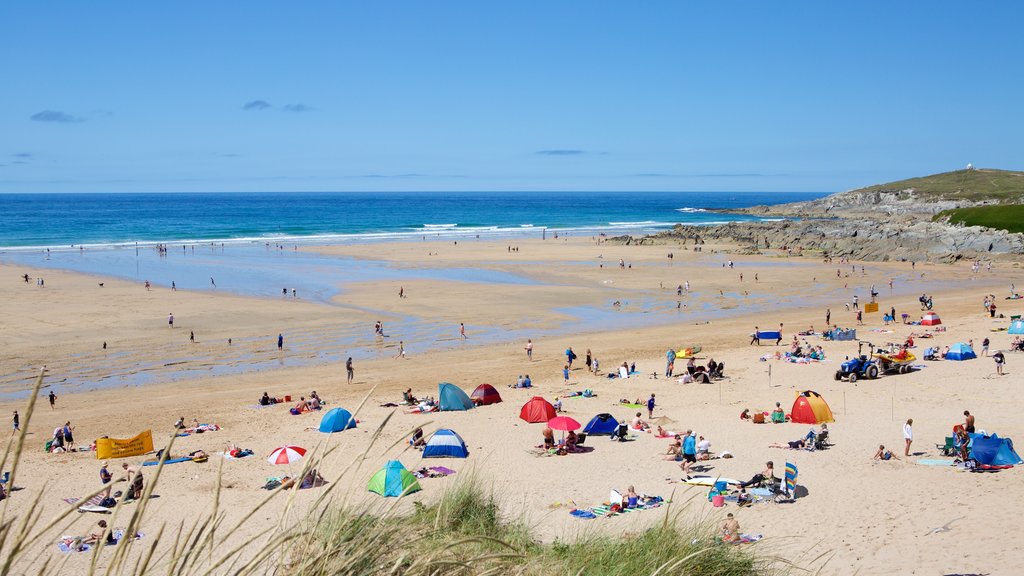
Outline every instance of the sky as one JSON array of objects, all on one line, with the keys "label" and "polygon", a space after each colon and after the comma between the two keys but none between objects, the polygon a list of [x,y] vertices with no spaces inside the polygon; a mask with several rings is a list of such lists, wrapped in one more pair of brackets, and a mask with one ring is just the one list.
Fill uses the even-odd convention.
[{"label": "sky", "polygon": [[551,190],[807,191],[830,192],[964,167],[1022,169],[1024,49],[1019,30],[1024,3],[880,2],[583,2],[259,2],[3,2],[0,6],[0,192]]}]

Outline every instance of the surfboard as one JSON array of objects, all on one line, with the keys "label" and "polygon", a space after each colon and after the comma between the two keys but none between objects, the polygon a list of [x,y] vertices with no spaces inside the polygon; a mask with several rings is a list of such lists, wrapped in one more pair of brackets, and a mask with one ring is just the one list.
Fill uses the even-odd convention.
[{"label": "surfboard", "polygon": [[[172,464],[176,463],[192,461],[192,457],[183,457],[179,458],[169,459],[165,461],[165,464]],[[159,464],[159,461],[153,460],[155,461],[149,461],[143,462],[143,466],[155,466]]]},{"label": "surfboard", "polygon": [[97,513],[107,514],[111,513],[112,509],[101,506],[95,505],[84,505],[77,508],[80,513],[92,512]]},{"label": "surfboard", "polygon": [[686,484],[700,486],[714,486],[715,482],[724,481],[728,484],[740,484],[741,481],[733,479],[722,477],[698,476],[682,482]]}]

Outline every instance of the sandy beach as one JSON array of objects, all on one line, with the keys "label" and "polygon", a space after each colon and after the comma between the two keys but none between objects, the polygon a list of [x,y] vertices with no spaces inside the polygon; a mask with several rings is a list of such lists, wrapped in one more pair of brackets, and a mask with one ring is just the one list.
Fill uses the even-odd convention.
[{"label": "sandy beach", "polygon": [[[342,282],[325,302],[305,297],[244,295],[226,288],[176,291],[119,278],[7,263],[0,266],[0,367],[0,411],[21,410],[40,366],[47,366],[43,394],[56,391],[54,409],[40,397],[32,422],[9,511],[17,513],[41,490],[44,520],[68,508],[62,500],[96,491],[100,463],[92,452],[47,455],[42,448],[54,428],[71,421],[78,444],[87,445],[102,435],[123,439],[152,428],[157,449],[166,445],[178,417],[221,426],[222,430],[175,439],[174,454],[202,449],[213,455],[208,463],[165,466],[143,533],[193,520],[209,508],[219,468],[223,474],[222,506],[231,524],[262,498],[264,479],[284,472],[265,461],[270,451],[284,443],[330,451],[319,467],[339,496],[374,508],[386,502],[365,490],[367,479],[389,459],[399,459],[410,469],[440,464],[458,471],[452,477],[420,480],[424,489],[402,504],[437,499],[449,485],[472,475],[500,496],[504,515],[525,518],[547,542],[595,532],[630,533],[664,520],[665,508],[606,519],[580,520],[567,513],[573,507],[600,504],[614,487],[663,496],[687,517],[716,520],[734,511],[744,531],[765,535],[753,549],[826,574],[881,574],[1016,573],[1021,564],[1011,543],[1020,533],[1016,520],[1024,511],[1019,468],[981,475],[916,462],[942,457],[937,448],[969,409],[981,429],[1015,439],[1024,436],[1017,408],[1024,399],[1017,370],[1024,355],[1007,352],[1007,374],[998,378],[992,358],[925,363],[914,373],[852,383],[833,380],[842,359],[857,353],[857,343],[799,337],[827,353],[824,362],[798,364],[775,358],[799,331],[824,329],[826,317],[877,345],[902,342],[912,333],[935,336],[917,339],[915,353],[932,346],[991,339],[990,351],[1009,350],[1008,317],[1024,312],[1022,301],[1003,300],[1012,282],[1024,287],[1024,272],[1007,262],[973,275],[969,264],[823,262],[820,257],[745,256],[708,244],[701,253],[680,245],[628,246],[575,237],[543,240],[417,241],[301,248],[296,252],[377,263],[392,270],[390,278]],[[786,460],[797,465],[805,494],[792,503],[712,508],[705,488],[682,485],[678,463],[662,459],[670,441],[640,432],[626,444],[591,436],[588,453],[546,457],[536,454],[543,426],[518,419],[519,408],[535,394],[553,399],[589,388],[596,398],[563,398],[564,412],[584,424],[599,412],[628,420],[637,412],[617,402],[657,396],[654,415],[672,418],[671,430],[692,429],[735,457],[710,461],[705,473],[746,480],[772,459],[780,473]],[[798,391],[821,392],[834,412],[831,449],[812,452],[768,448],[806,435],[804,424],[753,425],[737,418],[743,409],[770,411],[778,401],[788,412]],[[406,407],[383,407],[410,387],[417,396],[436,396],[438,382],[454,383],[468,393],[483,382],[496,386],[504,402],[463,412],[406,414]],[[288,406],[254,407],[263,392],[296,400],[314,390],[329,403],[357,412],[358,428],[329,436],[315,431],[321,414],[289,415]],[[455,429],[471,449],[469,459],[425,462],[403,440],[419,426]],[[701,345],[700,361],[726,362],[725,378],[709,384],[683,384],[664,376],[666,350]],[[864,305],[874,284],[881,308],[920,319],[919,294],[931,294],[945,331],[901,324],[883,326],[881,313],[864,314],[862,327],[848,305],[855,294]],[[63,555],[53,543],[63,534],[86,533],[98,517],[75,513],[38,543],[34,559],[85,565],[88,555]],[[255,549],[286,503],[279,497],[246,523],[229,545],[251,540]],[[772,331],[783,324],[783,345],[747,343],[755,326]],[[290,519],[302,519],[318,495],[316,489],[297,491]],[[229,443],[255,451],[251,458],[227,461],[217,455]],[[604,375],[624,362],[636,364],[638,375],[622,381]],[[903,422],[914,419],[912,457],[903,459]],[[898,452],[900,461],[872,461],[879,443]],[[579,355],[566,385],[562,373],[568,346]],[[994,294],[1002,320],[983,313],[982,298]],[[589,374],[582,362],[587,350],[600,360],[601,374]],[[355,357],[355,381],[346,383],[344,360]],[[507,387],[529,373],[534,389]],[[394,412],[372,448],[373,431]],[[523,351],[527,338],[535,343],[532,362]],[[374,337],[374,322],[383,321],[385,337]],[[45,276],[44,288],[20,278]],[[408,354],[396,358],[400,340]]]}]

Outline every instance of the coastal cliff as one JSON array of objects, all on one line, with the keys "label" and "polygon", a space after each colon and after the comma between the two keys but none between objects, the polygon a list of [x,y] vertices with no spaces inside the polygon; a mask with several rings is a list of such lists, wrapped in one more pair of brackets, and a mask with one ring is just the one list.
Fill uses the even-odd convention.
[{"label": "coastal cliff", "polygon": [[776,221],[742,222],[711,226],[677,226],[671,230],[641,239],[620,237],[612,240],[618,242],[667,243],[688,240],[694,242],[723,241],[739,245],[742,251],[750,253],[782,249],[788,252],[819,251],[835,256],[874,261],[898,260],[947,261],[969,258],[1004,256],[1018,260],[1024,253],[1024,234],[987,226],[954,224],[958,210],[967,208],[1004,215],[1010,210],[1019,210],[1024,202],[1024,173],[999,170],[969,169],[878,185],[839,193],[811,201],[769,206],[756,206],[733,212],[780,218]]}]

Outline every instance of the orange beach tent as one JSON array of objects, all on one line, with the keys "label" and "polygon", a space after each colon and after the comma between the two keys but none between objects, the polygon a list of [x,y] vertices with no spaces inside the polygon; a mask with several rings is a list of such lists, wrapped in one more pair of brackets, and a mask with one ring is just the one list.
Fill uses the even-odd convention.
[{"label": "orange beach tent", "polygon": [[799,392],[791,410],[791,422],[795,423],[814,424],[834,422],[833,414],[822,396],[815,392],[808,390],[809,391]]}]

